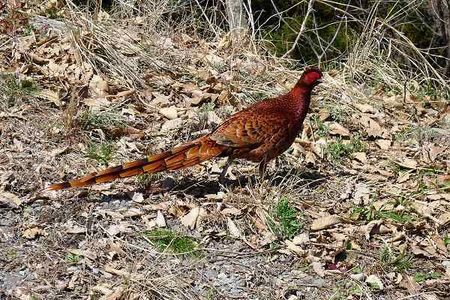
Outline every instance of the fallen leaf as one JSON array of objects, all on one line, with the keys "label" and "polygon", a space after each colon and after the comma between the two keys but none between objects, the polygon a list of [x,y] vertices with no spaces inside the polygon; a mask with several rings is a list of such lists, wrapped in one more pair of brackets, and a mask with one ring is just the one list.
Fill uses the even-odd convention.
[{"label": "fallen leaf", "polygon": [[169,120],[164,123],[161,127],[161,131],[164,132],[165,132],[181,127],[183,123],[183,121],[181,118],[177,118],[175,119]]},{"label": "fallen leaf", "polygon": [[142,193],[134,193],[132,197],[132,201],[137,203],[141,203],[144,202],[144,198]]},{"label": "fallen leaf", "polygon": [[69,225],[66,228],[65,232],[69,234],[77,234],[86,233],[86,228],[78,225],[67,224]]},{"label": "fallen leaf", "polygon": [[103,97],[98,97],[94,98],[87,98],[83,99],[83,103],[87,106],[91,107],[93,109],[97,109],[102,107],[106,107],[110,105],[111,103],[110,101]]},{"label": "fallen leaf", "polygon": [[374,120],[366,116],[361,116],[360,121],[360,122],[364,127],[366,132],[369,136],[376,137],[382,137],[384,132],[383,128]]},{"label": "fallen leaf", "polygon": [[352,103],[354,107],[360,111],[360,112],[365,113],[375,113],[376,111],[374,107],[368,104],[356,103]]},{"label": "fallen leaf", "polygon": [[26,238],[27,239],[34,239],[38,237],[38,236],[42,236],[46,235],[46,232],[42,229],[38,227],[33,227],[27,229],[22,232],[22,237]]},{"label": "fallen leaf", "polygon": [[242,212],[241,210],[234,207],[229,207],[224,209],[221,211],[221,215],[222,214],[226,216],[227,215],[231,215],[238,216],[242,214]]},{"label": "fallen leaf", "polygon": [[314,153],[319,157],[323,158],[324,152],[327,147],[328,143],[327,142],[324,138],[322,138],[315,142],[311,146],[313,153]]},{"label": "fallen leaf", "polygon": [[110,293],[105,296],[105,300],[118,300],[123,299],[122,297],[124,293],[125,289],[123,288],[125,287],[119,286],[114,291]]},{"label": "fallen leaf", "polygon": [[172,98],[172,94],[171,94],[167,96],[160,93],[154,92],[152,92],[153,99],[151,101],[152,104],[155,105],[164,105],[168,104],[171,98]]},{"label": "fallen leaf", "polygon": [[178,116],[178,112],[176,107],[175,106],[171,106],[169,107],[161,108],[159,111],[159,113],[165,117],[170,120],[176,119]]},{"label": "fallen leaf", "polygon": [[440,194],[435,194],[427,195],[426,198],[428,200],[433,200],[431,201],[440,200],[445,200],[450,201],[450,193],[438,193]]},{"label": "fallen leaf", "polygon": [[353,198],[353,202],[357,205],[366,205],[370,203],[370,194],[371,192],[368,186],[364,183],[359,183],[355,185],[354,189]]},{"label": "fallen leaf", "polygon": [[155,222],[158,227],[166,227],[166,222],[164,216],[160,210],[157,211],[157,215],[155,221]]},{"label": "fallen leaf", "polygon": [[129,233],[133,231],[129,228],[131,225],[131,224],[127,222],[121,222],[118,224],[110,225],[106,231],[109,234],[107,235],[113,236],[117,235],[120,233]]},{"label": "fallen leaf", "polygon": [[367,162],[367,157],[366,153],[362,152],[356,152],[352,154],[353,158],[354,158],[360,162],[364,164]]},{"label": "fallen leaf", "polygon": [[428,161],[432,162],[436,161],[437,157],[441,154],[446,150],[446,147],[444,147],[436,146],[432,144],[430,145],[426,145],[428,146],[424,148],[425,156],[426,157]]},{"label": "fallen leaf", "polygon": [[312,262],[311,265],[315,273],[321,277],[324,277],[325,275],[325,269],[322,264],[323,263],[317,262]]},{"label": "fallen leaf", "polygon": [[285,243],[287,247],[287,249],[291,251],[291,252],[299,255],[303,255],[307,252],[300,247],[291,241],[287,240],[286,239]]},{"label": "fallen leaf", "polygon": [[325,229],[330,227],[341,222],[341,219],[336,215],[327,215],[329,216],[322,217],[314,220],[311,225],[311,230],[314,231]]},{"label": "fallen leaf", "polygon": [[302,245],[308,243],[310,239],[309,238],[309,234],[307,233],[303,233],[294,237],[292,241],[295,245]]},{"label": "fallen leaf", "polygon": [[351,279],[363,282],[366,280],[366,275],[363,273],[359,273],[355,274],[351,274],[350,277]]},{"label": "fallen leaf", "polygon": [[0,202],[13,208],[18,208],[22,203],[22,202],[18,196],[12,193],[8,192],[0,192]]},{"label": "fallen leaf", "polygon": [[56,105],[58,107],[60,107],[62,105],[60,93],[57,91],[53,91],[49,89],[46,89],[42,90],[37,93],[37,97],[39,97],[50,101]]},{"label": "fallen leaf", "polygon": [[399,172],[399,176],[397,178],[397,182],[399,183],[403,183],[409,180],[410,178],[411,173],[409,172]]},{"label": "fallen leaf", "polygon": [[107,95],[108,95],[109,86],[108,85],[107,81],[102,78],[101,76],[94,74],[91,79],[89,83],[89,87],[91,91],[92,95],[97,96],[103,97]]},{"label": "fallen leaf", "polygon": [[231,236],[231,237],[236,238],[240,238],[241,236],[241,231],[239,229],[231,219],[232,218],[227,217],[227,227],[229,232]]},{"label": "fallen leaf", "polygon": [[194,208],[190,210],[190,212],[181,218],[181,223],[186,227],[193,229],[195,228],[196,222],[200,212],[200,208],[198,207],[194,207]]},{"label": "fallen leaf", "polygon": [[69,252],[75,255],[82,256],[88,258],[92,260],[96,260],[97,256],[93,251],[80,249],[70,249]]},{"label": "fallen leaf", "polygon": [[449,223],[450,223],[450,212],[446,212],[442,214],[441,214],[438,218],[442,225],[443,226]]},{"label": "fallen leaf", "polygon": [[388,150],[390,148],[392,141],[387,139],[379,139],[375,141],[375,142],[380,149],[384,150]]},{"label": "fallen leaf", "polygon": [[207,122],[208,126],[210,126],[214,127],[221,124],[224,121],[219,117],[218,117],[216,113],[213,111],[208,111],[207,116]]},{"label": "fallen leaf", "polygon": [[328,126],[330,130],[330,134],[333,135],[337,135],[346,137],[350,136],[350,131],[346,128],[338,123],[334,122],[329,125]]},{"label": "fallen leaf", "polygon": [[409,158],[404,158],[400,160],[402,161],[397,161],[397,164],[402,167],[410,169],[416,169],[418,164],[416,160]]}]

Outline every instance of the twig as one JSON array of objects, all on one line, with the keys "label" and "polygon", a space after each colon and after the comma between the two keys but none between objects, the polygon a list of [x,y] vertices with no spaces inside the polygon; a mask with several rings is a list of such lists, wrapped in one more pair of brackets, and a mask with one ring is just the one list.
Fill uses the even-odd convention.
[{"label": "twig", "polygon": [[292,46],[282,57],[282,58],[286,58],[290,53],[294,51],[305,29],[307,20],[308,20],[310,14],[313,9],[313,5],[315,1],[316,0],[310,0],[308,4],[308,8],[300,29],[296,38]]}]

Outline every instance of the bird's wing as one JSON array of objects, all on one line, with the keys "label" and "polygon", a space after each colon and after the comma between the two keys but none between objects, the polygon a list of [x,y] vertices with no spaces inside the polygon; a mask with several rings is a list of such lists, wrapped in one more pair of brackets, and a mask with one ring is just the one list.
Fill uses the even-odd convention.
[{"label": "bird's wing", "polygon": [[255,148],[266,142],[270,141],[274,136],[278,136],[288,130],[288,121],[287,117],[277,112],[267,112],[258,114],[253,111],[249,111],[232,117],[211,133],[210,138],[218,144],[235,148]]}]

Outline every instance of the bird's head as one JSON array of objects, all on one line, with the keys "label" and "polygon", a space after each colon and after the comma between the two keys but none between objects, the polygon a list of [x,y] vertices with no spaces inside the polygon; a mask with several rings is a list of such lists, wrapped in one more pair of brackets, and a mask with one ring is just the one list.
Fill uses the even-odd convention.
[{"label": "bird's head", "polygon": [[321,70],[317,67],[309,67],[304,70],[304,71],[301,77],[297,83],[298,86],[302,86],[312,88],[322,82],[321,79],[323,75]]}]

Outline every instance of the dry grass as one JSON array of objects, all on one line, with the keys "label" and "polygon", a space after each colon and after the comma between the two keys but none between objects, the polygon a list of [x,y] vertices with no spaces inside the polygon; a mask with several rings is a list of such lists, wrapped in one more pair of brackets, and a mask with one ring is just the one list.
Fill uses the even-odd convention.
[{"label": "dry grass", "polygon": [[[6,266],[0,270],[0,297],[39,299],[109,298],[114,299],[394,299],[431,294],[440,297],[448,294],[448,275],[442,261],[448,260],[448,245],[442,246],[450,234],[442,218],[450,208],[446,196],[448,185],[440,176],[448,174],[448,148],[439,149],[445,143],[449,120],[440,112],[446,101],[438,96],[423,107],[415,89],[410,86],[407,98],[402,94],[405,76],[420,83],[418,74],[405,74],[377,42],[413,47],[400,36],[387,38],[384,34],[395,18],[391,16],[387,20],[367,19],[366,30],[345,63],[337,64],[338,72],[326,72],[326,82],[317,89],[311,113],[301,137],[279,161],[270,165],[267,178],[257,178],[254,164],[238,162],[232,167],[228,184],[221,186],[216,181],[222,160],[211,162],[183,171],[120,181],[83,190],[43,193],[42,188],[48,183],[90,172],[105,164],[111,165],[160,151],[197,136],[214,124],[211,112],[221,119],[251,102],[286,91],[297,79],[301,70],[292,68],[294,62],[264,54],[257,27],[248,37],[236,42],[220,28],[224,18],[214,9],[199,11],[198,1],[189,6],[161,0],[132,7],[120,0],[109,13],[79,8],[72,1],[28,4],[32,35],[19,30],[10,36],[1,35],[1,56],[10,58],[0,72],[10,74],[2,78],[0,105],[0,261]],[[199,247],[196,256],[163,251],[144,232],[163,226],[180,236],[194,239]],[[409,48],[410,62],[441,88],[443,81],[425,61],[421,50]],[[383,137],[369,135],[360,118],[369,117],[389,132]],[[353,274],[375,275],[386,284],[382,291],[358,279]],[[393,91],[380,91],[379,87],[356,83],[369,75],[379,78]],[[329,125],[336,121],[351,131],[351,137],[331,135]],[[178,123],[171,123],[157,111],[168,106],[176,106]],[[336,151],[329,147],[343,147],[356,136],[365,146],[357,150]],[[94,155],[89,145],[97,147],[105,143],[111,145],[112,157]],[[437,279],[430,275],[422,283],[413,283],[418,271],[439,274]],[[338,222],[321,229],[311,228],[330,215]],[[199,213],[193,225],[187,226],[185,216],[195,211]],[[382,149],[375,143],[381,139],[393,142],[389,149]],[[367,162],[355,159],[352,152],[365,152]],[[292,233],[308,241],[294,243],[287,235]],[[401,253],[413,256],[413,264],[408,266]],[[57,7],[57,20],[44,16]],[[403,161],[404,157],[416,160],[416,168]],[[368,112],[361,112],[361,104],[371,104]],[[282,201],[289,204],[282,209],[276,206]],[[327,110],[332,117],[320,120]],[[203,22],[202,27],[188,28]]]}]

